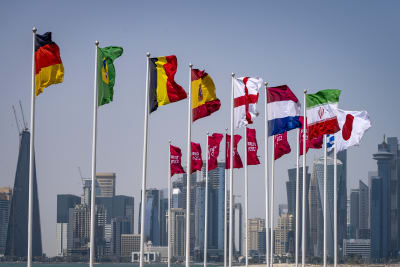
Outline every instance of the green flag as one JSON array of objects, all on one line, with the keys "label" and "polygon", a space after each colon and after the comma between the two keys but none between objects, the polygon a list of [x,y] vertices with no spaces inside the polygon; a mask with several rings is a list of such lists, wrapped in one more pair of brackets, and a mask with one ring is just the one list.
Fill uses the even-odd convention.
[{"label": "green flag", "polygon": [[98,98],[98,106],[102,106],[102,105],[110,103],[113,99],[113,89],[115,82],[115,69],[113,63],[114,60],[122,55],[123,51],[122,47],[111,46],[103,48],[98,48],[97,59],[97,76]]}]

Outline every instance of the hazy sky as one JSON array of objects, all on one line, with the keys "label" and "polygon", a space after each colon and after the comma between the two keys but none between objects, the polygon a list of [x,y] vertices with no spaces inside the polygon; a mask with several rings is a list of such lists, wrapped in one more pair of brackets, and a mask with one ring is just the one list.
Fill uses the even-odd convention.
[{"label": "hazy sky", "polygon": [[[0,101],[0,186],[13,186],[18,152],[18,134],[11,106],[22,100],[25,116],[29,122],[31,84],[32,27],[37,26],[38,33],[53,32],[53,40],[59,45],[65,70],[64,83],[46,88],[36,101],[36,158],[44,252],[55,256],[56,220],[56,195],[64,193],[81,194],[81,182],[77,167],[81,167],[84,176],[90,176],[91,161],[93,77],[94,71],[95,40],[100,40],[100,46],[116,45],[124,47],[124,54],[115,61],[116,77],[114,101],[98,109],[98,145],[97,170],[117,172],[117,194],[133,195],[135,199],[135,220],[137,216],[141,184],[146,61],[145,53],[149,51],[153,56],[178,55],[178,66],[176,81],[187,90],[189,79],[188,65],[191,61],[196,68],[205,68],[214,80],[222,105],[220,111],[207,118],[194,122],[192,130],[192,140],[205,145],[205,132],[222,132],[229,125],[230,111],[231,71],[240,76],[260,76],[271,85],[288,84],[301,101],[304,88],[313,93],[321,89],[334,88],[342,89],[339,107],[350,110],[368,110],[373,126],[366,134],[360,147],[351,149],[348,154],[348,189],[357,186],[359,179],[366,180],[368,170],[376,170],[376,164],[372,157],[384,133],[390,136],[399,136],[398,102],[400,98],[399,82],[400,42],[400,1],[337,1],[333,2],[307,1],[234,1],[230,2],[214,1],[191,2],[187,1],[47,1],[0,1],[0,14],[2,63],[0,67],[2,94]],[[149,117],[149,151],[148,187],[167,187],[167,166],[168,140],[181,147],[186,159],[187,100],[160,108]],[[264,216],[264,140],[264,104],[261,100],[258,107],[261,114],[254,125],[257,130],[262,165],[249,167],[249,217]],[[286,203],[287,169],[295,166],[295,152],[276,161],[276,204]],[[243,194],[243,170],[235,171],[235,194]],[[292,151],[296,149],[295,132],[289,132]],[[309,153],[308,163],[322,155],[322,151]],[[244,145],[242,140],[238,151],[243,155]],[[237,132],[243,135],[244,128]],[[264,90],[260,99],[264,100]]]}]

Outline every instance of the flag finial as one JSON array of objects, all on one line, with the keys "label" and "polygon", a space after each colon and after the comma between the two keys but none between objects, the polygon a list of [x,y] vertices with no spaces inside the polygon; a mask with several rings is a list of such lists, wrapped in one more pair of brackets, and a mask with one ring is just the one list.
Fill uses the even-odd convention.
[{"label": "flag finial", "polygon": [[304,94],[308,93],[307,92],[307,90],[304,90]]},{"label": "flag finial", "polygon": [[150,57],[150,52],[147,52],[146,55],[148,57]]},{"label": "flag finial", "polygon": [[35,33],[37,32],[37,28],[34,26],[32,30],[34,34]]},{"label": "flag finial", "polygon": [[95,42],[96,47],[97,46],[99,45],[99,41],[97,39]]}]

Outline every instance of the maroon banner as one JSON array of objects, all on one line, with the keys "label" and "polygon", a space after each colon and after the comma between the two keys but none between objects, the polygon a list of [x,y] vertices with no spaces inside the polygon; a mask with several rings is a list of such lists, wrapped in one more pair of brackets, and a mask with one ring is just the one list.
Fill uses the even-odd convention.
[{"label": "maroon banner", "polygon": [[256,129],[246,128],[247,140],[247,165],[258,165],[261,163],[260,162],[257,155],[258,147],[257,141],[256,138]]},{"label": "maroon banner", "polygon": [[[237,145],[241,139],[242,137],[239,135],[234,135],[234,149],[233,153],[234,157],[233,162],[234,162],[233,167],[236,168],[243,168],[243,164],[239,154],[237,150]],[[230,169],[230,144],[231,136],[226,134],[226,144],[225,149],[226,153],[225,158],[225,169]]]},{"label": "maroon banner", "polygon": [[[313,140],[308,140],[308,134],[307,132],[306,141],[306,154],[310,148],[315,149],[321,149],[323,144],[323,136],[318,137],[311,139]],[[303,139],[304,127],[303,129],[304,123],[304,117],[302,116],[300,116],[299,120],[302,125],[301,129],[300,127],[299,146],[300,146],[299,153],[300,156],[303,155]]]},{"label": "maroon banner", "polygon": [[196,171],[201,171],[203,164],[202,158],[201,147],[199,143],[197,143],[191,142],[191,155],[192,153],[191,160],[191,173],[193,173]]},{"label": "maroon banner", "polygon": [[209,171],[214,169],[217,168],[218,164],[218,160],[220,143],[221,142],[223,138],[223,134],[218,133],[214,133],[210,136],[208,136],[208,169]]},{"label": "maroon banner", "polygon": [[283,156],[283,155],[287,154],[291,152],[291,149],[289,144],[287,140],[287,132],[282,133],[284,134],[280,134],[274,135],[274,159],[276,160]]},{"label": "maroon banner", "polygon": [[185,173],[185,172],[181,164],[181,159],[182,155],[181,150],[179,147],[177,147],[170,145],[170,167],[171,177],[175,174]]}]

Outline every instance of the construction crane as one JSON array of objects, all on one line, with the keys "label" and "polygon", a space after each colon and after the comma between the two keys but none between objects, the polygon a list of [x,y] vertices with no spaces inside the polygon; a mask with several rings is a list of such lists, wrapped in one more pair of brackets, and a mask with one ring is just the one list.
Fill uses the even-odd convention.
[{"label": "construction crane", "polygon": [[23,122],[24,130],[27,130],[28,129],[25,119],[23,110],[21,102],[21,100],[19,100],[19,103],[21,111]]},{"label": "construction crane", "polygon": [[19,122],[17,117],[16,112],[14,105],[12,105],[12,107],[16,123],[18,129],[18,133],[20,136],[21,132],[20,127],[20,122]]}]

